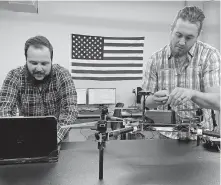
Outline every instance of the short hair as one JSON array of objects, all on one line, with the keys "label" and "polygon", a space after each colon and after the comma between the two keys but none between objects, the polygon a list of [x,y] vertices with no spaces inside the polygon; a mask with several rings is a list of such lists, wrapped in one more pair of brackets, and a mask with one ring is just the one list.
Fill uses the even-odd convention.
[{"label": "short hair", "polygon": [[187,6],[185,7],[179,11],[172,25],[172,30],[173,30],[176,24],[178,19],[180,18],[184,20],[187,20],[192,23],[196,23],[199,22],[200,24],[200,26],[198,30],[198,35],[199,35],[202,29],[204,18],[205,20],[205,16],[202,10],[199,8],[195,6]]},{"label": "short hair", "polygon": [[42,46],[44,46],[48,48],[50,52],[51,58],[52,61],[53,57],[53,48],[51,44],[47,38],[43,36],[39,35],[38,36],[32,37],[27,40],[25,44],[25,48],[24,48],[26,60],[27,60],[27,51],[30,46],[34,46],[36,48],[42,48]]}]

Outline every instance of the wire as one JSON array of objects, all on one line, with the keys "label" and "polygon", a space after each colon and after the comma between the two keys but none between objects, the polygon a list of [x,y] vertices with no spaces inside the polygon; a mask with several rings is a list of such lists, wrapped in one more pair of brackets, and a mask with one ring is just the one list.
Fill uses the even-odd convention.
[{"label": "wire", "polygon": [[88,140],[88,136],[85,136],[82,132],[82,127],[80,130],[81,135],[84,136],[85,139]]},{"label": "wire", "polygon": [[151,131],[152,135],[152,137],[148,139],[154,139],[155,137],[154,131]]},{"label": "wire", "polygon": [[141,133],[137,132],[135,135],[137,140],[137,136],[140,140],[141,137],[141,139],[145,139],[145,135],[144,135]]},{"label": "wire", "polygon": [[218,151],[220,151],[220,148],[218,144],[217,147]]},{"label": "wire", "polygon": [[131,106],[136,106],[137,102],[137,98],[136,100],[137,96],[135,91],[133,94],[135,94],[135,100],[132,104]]}]

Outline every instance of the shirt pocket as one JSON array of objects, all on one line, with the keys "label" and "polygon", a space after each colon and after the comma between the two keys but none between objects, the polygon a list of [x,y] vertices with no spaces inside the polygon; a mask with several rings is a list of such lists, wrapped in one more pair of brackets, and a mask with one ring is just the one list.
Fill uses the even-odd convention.
[{"label": "shirt pocket", "polygon": [[161,90],[166,90],[170,91],[175,87],[176,79],[176,73],[175,69],[171,68],[163,68],[165,69],[160,69],[158,73],[158,89]]}]

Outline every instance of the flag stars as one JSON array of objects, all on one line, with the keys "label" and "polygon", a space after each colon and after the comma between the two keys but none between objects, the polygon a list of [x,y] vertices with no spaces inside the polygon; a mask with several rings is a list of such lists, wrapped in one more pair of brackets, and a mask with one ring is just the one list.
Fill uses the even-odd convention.
[{"label": "flag stars", "polygon": [[76,35],[72,37],[72,53],[74,53],[76,54],[73,54],[73,58],[82,59],[92,59],[90,60],[102,59],[103,39],[102,37],[94,36],[78,35]]}]

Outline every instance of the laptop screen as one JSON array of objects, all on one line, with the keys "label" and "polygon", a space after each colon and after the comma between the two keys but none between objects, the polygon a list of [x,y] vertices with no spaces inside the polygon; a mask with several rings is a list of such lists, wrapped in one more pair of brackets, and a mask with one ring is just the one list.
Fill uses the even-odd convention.
[{"label": "laptop screen", "polygon": [[55,117],[20,117],[0,118],[0,148],[1,146],[0,155],[0,159],[5,159],[26,158],[32,158],[46,156],[50,155],[53,151],[57,150],[57,122]]}]

